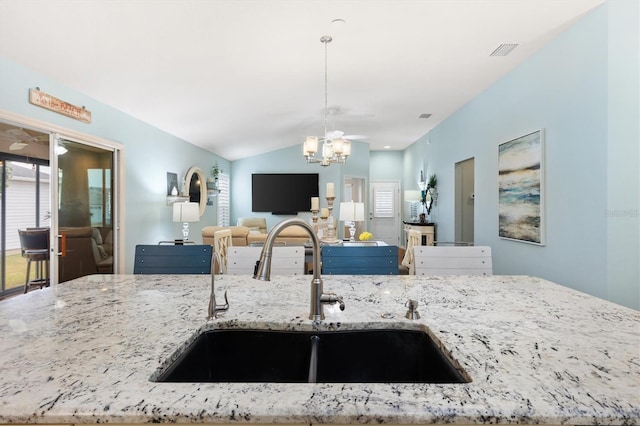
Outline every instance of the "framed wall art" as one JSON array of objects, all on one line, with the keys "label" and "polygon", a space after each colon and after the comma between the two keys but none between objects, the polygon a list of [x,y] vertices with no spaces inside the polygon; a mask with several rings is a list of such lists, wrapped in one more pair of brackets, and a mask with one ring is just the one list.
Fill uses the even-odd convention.
[{"label": "framed wall art", "polygon": [[177,173],[167,172],[167,196],[175,195],[177,194],[172,194],[173,187],[174,188],[176,188],[179,192],[181,188],[178,186],[178,182]]},{"label": "framed wall art", "polygon": [[501,238],[544,246],[544,134],[542,129],[498,145],[498,233]]}]

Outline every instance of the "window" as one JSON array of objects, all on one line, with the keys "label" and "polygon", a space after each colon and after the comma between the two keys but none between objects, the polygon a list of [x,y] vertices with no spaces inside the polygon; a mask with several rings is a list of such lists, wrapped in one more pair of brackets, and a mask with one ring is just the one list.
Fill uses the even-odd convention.
[{"label": "window", "polygon": [[89,205],[91,220],[91,226],[97,227],[104,226],[110,226],[112,214],[111,209],[111,169],[87,169],[88,178],[89,200]]},{"label": "window", "polygon": [[228,175],[224,174],[219,174],[219,185],[220,193],[218,194],[217,217],[217,221],[219,226],[230,226],[230,180]]}]

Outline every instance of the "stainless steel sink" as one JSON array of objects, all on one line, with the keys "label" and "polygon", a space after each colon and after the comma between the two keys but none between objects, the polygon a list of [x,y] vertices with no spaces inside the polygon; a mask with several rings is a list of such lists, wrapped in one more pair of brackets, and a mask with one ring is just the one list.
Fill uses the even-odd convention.
[{"label": "stainless steel sink", "polygon": [[470,381],[466,373],[454,365],[427,334],[420,331],[383,329],[376,330],[326,331],[280,331],[225,329],[208,331],[198,336],[192,344],[170,365],[160,373],[155,381],[162,382],[268,382],[291,383],[317,382],[332,383],[465,383]]}]

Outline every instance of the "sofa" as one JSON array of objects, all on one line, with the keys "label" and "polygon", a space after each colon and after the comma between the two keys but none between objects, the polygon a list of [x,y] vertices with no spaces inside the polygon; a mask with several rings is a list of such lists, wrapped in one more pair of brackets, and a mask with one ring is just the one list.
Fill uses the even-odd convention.
[{"label": "sofa", "polygon": [[[230,229],[232,234],[232,245],[237,246],[262,245],[266,240],[268,234],[257,230],[253,230],[246,226],[205,226],[202,231],[202,239],[204,244],[214,245],[214,233],[219,230],[226,229]],[[299,226],[294,225],[284,228],[276,238],[276,242],[288,245],[303,245],[311,239],[305,229]]]},{"label": "sofa", "polygon": [[266,219],[262,217],[239,217],[236,224],[238,226],[244,226],[248,227],[250,231],[257,231],[261,233],[267,233],[267,226]]}]

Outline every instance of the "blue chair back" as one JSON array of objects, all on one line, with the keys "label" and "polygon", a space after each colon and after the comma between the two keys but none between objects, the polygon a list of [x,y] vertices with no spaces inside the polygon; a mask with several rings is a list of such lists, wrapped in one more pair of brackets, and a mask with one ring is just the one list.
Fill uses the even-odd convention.
[{"label": "blue chair back", "polygon": [[212,246],[208,245],[137,245],[135,253],[134,274],[211,274]]}]

